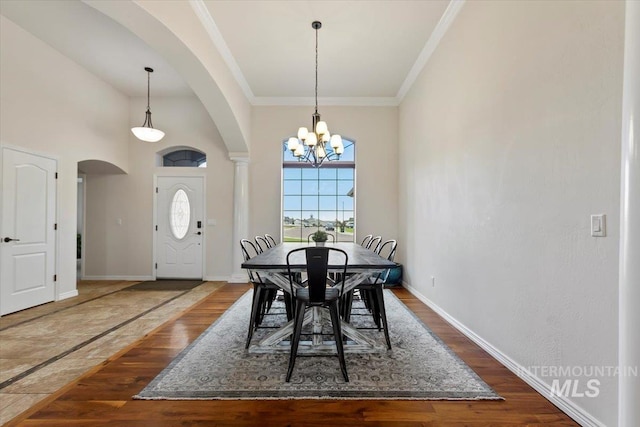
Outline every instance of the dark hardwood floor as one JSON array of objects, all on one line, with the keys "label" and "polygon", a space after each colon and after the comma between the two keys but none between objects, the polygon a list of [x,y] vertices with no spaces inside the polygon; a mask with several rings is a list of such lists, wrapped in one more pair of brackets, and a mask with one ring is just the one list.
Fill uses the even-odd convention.
[{"label": "dark hardwood floor", "polygon": [[394,289],[395,294],[474,370],[486,382],[504,397],[505,401],[452,401],[294,400],[238,401],[144,401],[131,398],[158,374],[186,346],[197,337],[249,288],[242,285],[225,285],[176,320],[167,323],[133,345],[119,352],[101,365],[10,422],[6,426],[146,426],[323,426],[534,426],[538,425],[575,426],[575,422],[442,319],[405,289]]}]

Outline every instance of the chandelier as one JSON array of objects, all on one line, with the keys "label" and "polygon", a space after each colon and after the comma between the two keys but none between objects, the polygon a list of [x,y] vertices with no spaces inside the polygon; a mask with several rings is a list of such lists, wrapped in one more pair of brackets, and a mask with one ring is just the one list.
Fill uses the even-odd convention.
[{"label": "chandelier", "polygon": [[319,167],[325,161],[338,160],[344,149],[341,136],[337,134],[331,135],[328,129],[326,122],[321,121],[321,117],[318,111],[318,31],[322,25],[320,21],[313,21],[312,26],[316,33],[315,58],[315,111],[312,117],[312,127],[310,131],[305,127],[299,127],[297,137],[290,137],[287,143],[287,147],[298,160],[302,162],[308,162],[314,167]]},{"label": "chandelier", "polygon": [[151,117],[150,104],[149,100],[150,84],[150,75],[154,70],[149,67],[145,67],[145,71],[147,71],[148,75],[147,105],[147,109],[145,115],[145,120],[142,126],[138,127],[131,128],[132,133],[139,139],[146,142],[158,142],[165,136],[164,132],[158,129],[153,128]]}]

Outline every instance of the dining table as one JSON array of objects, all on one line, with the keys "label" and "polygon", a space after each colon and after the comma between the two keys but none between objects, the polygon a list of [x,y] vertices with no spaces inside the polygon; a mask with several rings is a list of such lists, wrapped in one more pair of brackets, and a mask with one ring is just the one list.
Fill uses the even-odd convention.
[{"label": "dining table", "polygon": [[[344,294],[349,293],[362,282],[376,277],[380,273],[388,269],[396,267],[396,263],[385,258],[373,251],[353,242],[340,242],[332,243],[326,242],[326,246],[340,249],[346,252],[348,257],[347,268],[347,276],[344,281]],[[262,280],[267,280],[275,284],[285,292],[290,294],[292,290],[288,275],[287,254],[294,249],[312,246],[308,243],[283,242],[243,262],[242,268],[258,273]],[[336,350],[335,342],[325,340],[322,335],[323,325],[330,321],[328,314],[318,307],[313,307],[305,313],[303,325],[311,324],[312,332],[311,339],[300,342],[298,354],[334,354]],[[341,324],[342,332],[346,338],[343,351],[351,353],[369,353],[387,351],[383,336],[381,341],[374,336],[364,334],[350,323],[343,320]],[[290,338],[293,332],[294,321],[292,320],[273,331],[256,343],[252,343],[248,349],[249,353],[277,353],[290,351]],[[303,272],[307,269],[303,250],[292,255],[290,262],[291,273]],[[330,252],[328,272],[342,272],[344,268],[344,256]],[[293,280],[293,290],[304,286]]]}]

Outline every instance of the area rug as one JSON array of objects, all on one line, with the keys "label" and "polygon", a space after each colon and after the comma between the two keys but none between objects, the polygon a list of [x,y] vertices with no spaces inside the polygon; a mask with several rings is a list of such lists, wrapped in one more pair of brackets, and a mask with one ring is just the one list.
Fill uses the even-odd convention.
[{"label": "area rug", "polygon": [[[194,400],[201,399],[346,399],[493,400],[502,399],[461,360],[390,291],[384,290],[392,343],[392,349],[371,354],[349,353],[345,355],[350,382],[344,383],[336,356],[298,356],[290,384],[285,382],[289,353],[271,354],[253,354],[244,349],[251,303],[251,291],[244,295],[198,338],[184,350],[153,380],[134,399]],[[351,323],[359,327],[372,327],[371,317],[362,309],[354,309]],[[265,317],[267,323],[287,322],[283,310],[274,304],[272,310],[280,314]],[[384,343],[383,333],[373,328],[361,331]],[[273,329],[259,329],[251,342],[257,342]],[[331,334],[329,325],[326,334]]]},{"label": "area rug", "polygon": [[155,280],[153,281],[145,281],[128,287],[122,290],[133,291],[142,290],[165,291],[181,291],[190,290],[206,282],[199,280]]}]

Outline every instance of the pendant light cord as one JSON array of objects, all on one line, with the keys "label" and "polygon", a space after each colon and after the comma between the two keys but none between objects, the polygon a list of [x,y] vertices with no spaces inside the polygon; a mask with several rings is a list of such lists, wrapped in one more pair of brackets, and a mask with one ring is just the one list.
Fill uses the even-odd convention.
[{"label": "pendant light cord", "polygon": [[317,115],[318,109],[318,28],[316,28],[316,34],[315,55],[315,112]]},{"label": "pendant light cord", "polygon": [[149,112],[150,108],[150,71],[147,71],[148,75],[148,83],[147,100],[147,109]]}]

